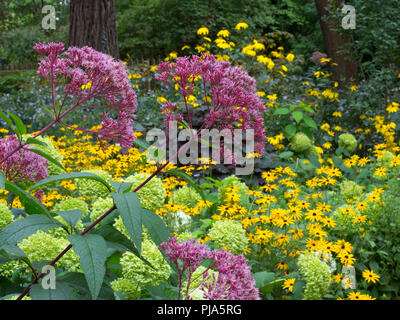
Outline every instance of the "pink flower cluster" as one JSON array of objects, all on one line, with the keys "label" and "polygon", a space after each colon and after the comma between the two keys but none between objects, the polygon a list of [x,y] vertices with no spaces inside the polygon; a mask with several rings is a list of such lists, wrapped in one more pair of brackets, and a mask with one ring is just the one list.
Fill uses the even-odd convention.
[{"label": "pink flower cluster", "polygon": [[[37,73],[48,80],[53,85],[53,96],[55,86],[63,83],[65,95],[71,97],[73,105],[70,109],[79,108],[99,108],[112,110],[116,110],[121,113],[118,118],[118,130],[113,130],[117,127],[116,122],[112,122],[107,114],[103,115],[103,128],[93,133],[109,141],[113,140],[126,147],[131,146],[134,140],[133,131],[131,128],[131,124],[134,118],[137,105],[136,98],[136,94],[129,81],[128,72],[123,62],[114,60],[111,56],[104,54],[86,46],[82,48],[75,47],[71,47],[64,51],[64,44],[60,43],[38,43],[34,48],[42,58]],[[94,99],[100,99],[106,101],[106,105],[98,105],[94,106],[87,103]],[[112,132],[116,132],[116,135],[111,138]],[[121,135],[122,132],[130,135],[126,136]]]},{"label": "pink flower cluster", "polygon": [[[230,65],[230,63],[225,61],[217,61],[214,55],[204,54],[202,56],[182,57],[177,58],[175,62],[164,62],[159,65],[159,73],[156,78],[165,83],[172,88],[175,88],[175,84],[179,84],[178,93],[183,96],[186,109],[185,116],[190,124],[190,111],[187,104],[189,95],[193,94],[195,89],[203,91],[204,99],[211,98],[211,105],[208,105],[208,113],[205,118],[202,128],[210,128],[214,127],[220,130],[227,129],[233,131],[235,125],[240,124],[244,132],[249,129],[254,129],[254,138],[256,142],[255,151],[262,154],[266,138],[262,113],[266,111],[264,104],[256,92],[256,82],[254,78],[248,75],[243,68]],[[179,113],[180,109],[174,104],[168,101],[162,108],[168,122],[174,120],[179,121],[185,117]]]},{"label": "pink flower cluster", "polygon": [[13,182],[30,181],[34,182],[42,180],[48,176],[48,168],[47,170],[48,160],[29,150],[30,146],[28,145],[14,153],[5,160],[3,159],[13,150],[15,150],[19,147],[20,143],[15,135],[12,135],[7,138],[0,139],[0,171],[2,171],[8,180]]},{"label": "pink flower cluster", "polygon": [[[203,291],[203,295],[205,299],[216,300],[260,300],[258,289],[255,286],[255,282],[251,274],[251,268],[247,265],[247,261],[242,255],[236,256],[231,253],[224,250],[210,250],[205,244],[200,244],[194,239],[179,243],[176,237],[173,238],[169,238],[167,242],[160,244],[159,248],[163,250],[168,257],[176,266],[181,279],[186,278],[190,283],[193,273],[199,265],[207,260],[211,260],[210,266],[203,274],[203,280],[200,286],[200,290]],[[218,272],[217,276],[213,273],[208,272],[212,269]],[[190,297],[187,294],[186,298]]]}]

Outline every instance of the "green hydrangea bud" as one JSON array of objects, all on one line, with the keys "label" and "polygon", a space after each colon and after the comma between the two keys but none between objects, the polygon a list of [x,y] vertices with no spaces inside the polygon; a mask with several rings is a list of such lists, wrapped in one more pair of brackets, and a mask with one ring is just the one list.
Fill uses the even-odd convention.
[{"label": "green hydrangea bud", "polygon": [[[204,273],[207,269],[203,266],[199,266],[193,273],[191,277],[191,282],[189,286],[189,292],[188,296],[193,300],[205,300],[203,291],[201,289],[201,285],[204,280]],[[207,273],[206,283],[211,284],[213,280],[218,278],[218,272],[215,271],[210,269]],[[187,291],[187,286],[188,282],[186,281],[185,281],[182,286],[181,297],[185,299]]]},{"label": "green hydrangea bud", "polygon": [[[137,192],[142,207],[151,211],[155,211],[160,209],[163,205],[165,200],[165,190],[162,184],[162,180],[158,177],[154,177],[143,186]],[[145,181],[151,174],[139,173],[130,176],[125,179],[125,182],[129,183],[133,183],[131,190],[133,190]]]},{"label": "green hydrangea bud", "polygon": [[338,139],[338,143],[340,148],[345,150],[349,152],[349,153],[353,153],[356,150],[357,146],[357,141],[355,137],[352,134],[348,133],[343,133],[345,134],[341,134]]},{"label": "green hydrangea bud", "polygon": [[[93,197],[96,199],[100,197],[104,198],[108,196],[109,192],[106,186],[100,182],[92,179],[87,179],[83,178],[81,179],[74,179],[74,183],[75,183],[78,189],[80,194],[85,197]],[[112,181],[112,176],[104,170],[94,169],[90,169],[88,170],[84,170],[83,172],[91,173],[96,175],[102,178],[109,183]]]},{"label": "green hydrangea bud", "polygon": [[385,150],[381,158],[379,159],[377,159],[377,163],[378,167],[384,167],[388,168],[390,164],[393,160],[396,157],[389,151]]},{"label": "green hydrangea bud", "polygon": [[330,283],[330,271],[328,266],[324,262],[320,260],[312,253],[306,253],[300,255],[298,259],[298,264],[299,270],[303,277],[306,282],[306,285],[303,297],[304,300],[320,300],[328,290]]},{"label": "green hydrangea bud", "polygon": [[[120,292],[124,294],[126,299],[129,300],[136,300],[140,298],[141,294],[140,287],[138,287],[138,284],[129,279],[122,278],[118,278],[111,283],[112,288],[115,293]],[[115,296],[118,297],[117,293]]]},{"label": "green hydrangea bud", "polygon": [[226,194],[231,191],[232,186],[233,187],[237,187],[238,189],[238,193],[241,196],[240,205],[246,207],[250,204],[249,195],[246,193],[250,190],[249,189],[245,183],[241,182],[239,178],[234,175],[230,175],[232,176],[227,177],[221,181],[221,185],[218,189],[218,203],[222,205],[227,197]]},{"label": "green hydrangea bud", "polygon": [[7,278],[11,278],[16,270],[27,267],[27,266],[24,262],[16,260],[14,260],[1,264],[0,265],[0,278],[2,277]]},{"label": "green hydrangea bud", "polygon": [[313,146],[313,144],[310,138],[305,134],[301,132],[299,132],[295,134],[290,143],[291,148],[294,152],[301,153],[306,151],[312,148]]},{"label": "green hydrangea bud", "polygon": [[362,192],[363,190],[361,186],[360,186],[355,182],[351,180],[343,180],[339,186],[340,188],[340,195],[345,198],[350,198],[355,196],[359,196]]},{"label": "green hydrangea bud", "polygon": [[99,218],[110,209],[113,205],[113,200],[110,196],[106,198],[97,198],[93,203],[91,207],[90,216],[91,221],[93,222]]},{"label": "green hydrangea bud", "polygon": [[179,243],[193,239],[196,239],[196,237],[191,233],[187,231],[186,231],[184,232],[183,232],[179,234],[178,233],[177,239]]},{"label": "green hydrangea bud", "polygon": [[201,197],[197,191],[193,188],[191,187],[185,186],[181,188],[178,188],[180,189],[174,191],[171,200],[172,203],[180,205],[183,205],[189,208],[194,208],[201,199]]},{"label": "green hydrangea bud", "polygon": [[237,221],[229,220],[219,220],[214,223],[209,231],[208,235],[213,241],[216,245],[218,249],[223,249],[230,250],[234,255],[238,255],[244,253],[248,245],[248,239],[246,236],[246,232],[241,223]]},{"label": "green hydrangea bud", "polygon": [[138,298],[141,289],[147,286],[157,286],[162,282],[168,280],[171,270],[169,265],[160,252],[154,242],[148,239],[144,239],[142,242],[142,256],[155,268],[153,269],[131,252],[125,252],[122,256],[120,263],[122,267],[122,277],[123,281],[119,279],[111,283],[112,288],[115,292],[120,291],[125,294],[129,298]]},{"label": "green hydrangea bud", "polygon": [[83,214],[82,216],[86,216],[88,212],[88,206],[86,202],[84,200],[76,198],[69,198],[67,199],[61,200],[60,202],[56,203],[53,210],[56,211],[65,211],[76,210],[80,210],[84,213]]},{"label": "green hydrangea bud", "polygon": [[[38,230],[36,233],[22,240],[18,245],[24,252],[31,262],[46,260],[52,260],[70,244],[67,239],[60,238],[56,238],[49,234],[42,231],[43,230]],[[57,262],[56,267],[62,267],[70,271],[76,271],[80,269],[79,256],[71,249]]]},{"label": "green hydrangea bud", "polygon": [[0,230],[1,230],[8,225],[13,222],[14,219],[11,211],[8,207],[7,205],[2,202],[0,202]]}]

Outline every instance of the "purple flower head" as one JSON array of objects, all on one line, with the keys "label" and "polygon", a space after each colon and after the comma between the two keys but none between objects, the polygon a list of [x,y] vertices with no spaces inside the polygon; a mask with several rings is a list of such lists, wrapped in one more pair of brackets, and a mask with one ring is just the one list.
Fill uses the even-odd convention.
[{"label": "purple flower head", "polygon": [[264,104],[256,92],[256,82],[243,68],[231,66],[229,62],[216,60],[215,55],[205,54],[200,57],[195,55],[191,57],[178,57],[175,62],[164,62],[159,65],[159,73],[156,78],[176,90],[184,99],[185,108],[177,108],[175,104],[168,101],[162,109],[167,121],[177,118],[173,115],[179,114],[190,124],[190,117],[188,97],[193,94],[195,89],[201,91],[205,100],[212,98],[209,106],[207,102],[208,112],[204,119],[202,129],[209,128],[228,129],[232,132],[239,127],[245,131],[249,129],[254,129],[254,138],[256,142],[255,151],[262,154],[266,138],[262,113],[266,111]]},{"label": "purple flower head", "polygon": [[[48,160],[29,150],[31,148],[28,144],[23,148],[9,156],[8,155],[19,147],[20,143],[15,135],[12,135],[7,138],[0,139],[0,171],[2,171],[8,180],[13,182],[30,181],[34,182],[42,180],[48,176],[48,168],[47,170]],[[8,158],[2,163],[6,156]]]},{"label": "purple flower head", "polygon": [[[206,260],[211,260],[210,266],[203,274],[203,280],[200,286],[200,290],[203,291],[203,295],[205,299],[216,300],[260,300],[258,289],[255,286],[255,282],[251,274],[251,268],[247,265],[247,261],[242,255],[236,256],[231,253],[224,250],[215,250],[211,251],[206,245],[198,243],[195,239],[179,243],[176,237],[169,238],[167,242],[160,244],[159,248],[163,250],[170,260],[176,265],[181,281],[184,278],[190,282],[193,274],[197,267]],[[209,269],[214,269],[218,273],[210,273]],[[181,265],[177,262],[180,261]]]},{"label": "purple flower head", "polygon": [[[53,89],[53,101],[55,94],[55,88],[62,86],[65,96],[62,103],[60,110],[64,107],[65,98],[69,97],[72,104],[68,112],[76,108],[98,108],[118,111],[119,127],[117,131],[117,122],[110,119],[107,114],[103,115],[102,132],[92,132],[102,136],[104,140],[120,142],[125,147],[131,147],[133,142],[132,131],[129,127],[135,117],[135,113],[137,106],[136,94],[129,81],[128,72],[123,62],[115,60],[110,56],[86,46],[82,48],[72,47],[65,51],[63,43],[38,43],[34,48],[42,58],[37,73],[48,80],[51,84]],[[101,100],[106,102],[99,105],[91,105],[92,100]],[[91,132],[82,128],[73,128],[77,130]],[[129,135],[122,138],[122,134]],[[56,112],[56,106],[53,111]]]}]

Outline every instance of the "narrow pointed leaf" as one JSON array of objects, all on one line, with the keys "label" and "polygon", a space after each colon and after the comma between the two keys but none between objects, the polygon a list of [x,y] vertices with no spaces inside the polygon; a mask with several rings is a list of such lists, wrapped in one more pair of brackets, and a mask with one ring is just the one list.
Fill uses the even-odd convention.
[{"label": "narrow pointed leaf", "polygon": [[153,212],[145,209],[142,209],[142,220],[144,225],[147,229],[152,239],[157,246],[161,244],[163,242],[167,241],[170,236],[171,236],[165,224],[165,223],[160,216]]},{"label": "narrow pointed leaf", "polygon": [[62,224],[56,220],[48,217],[44,215],[32,215],[25,218],[17,220],[7,226],[0,231],[0,248],[6,248],[5,245],[13,245],[17,243],[23,239],[35,233],[39,230],[47,231],[46,230],[55,228],[62,227]]},{"label": "narrow pointed leaf", "polygon": [[129,192],[124,194],[112,193],[111,194],[122,219],[123,223],[127,230],[135,246],[141,255],[142,226],[142,210],[139,199],[136,193],[132,192]]},{"label": "narrow pointed leaf", "polygon": [[70,235],[69,238],[74,251],[80,256],[80,263],[90,290],[93,300],[96,300],[98,296],[103,283],[105,272],[106,271],[105,264],[107,257],[107,248],[105,240],[101,236],[94,234],[87,234],[83,236],[77,235]]},{"label": "narrow pointed leaf", "polygon": [[63,165],[55,159],[48,154],[38,149],[30,148],[26,150],[28,150],[37,154],[49,161],[61,168],[61,169],[65,171],[65,169]]},{"label": "narrow pointed leaf", "polygon": [[14,183],[6,180],[5,185],[5,189],[19,197],[21,202],[23,205],[27,214],[40,214],[45,215],[49,217],[51,217],[50,213],[44,205],[34,197],[19,187]]},{"label": "narrow pointed leaf", "polygon": [[73,228],[74,228],[81,217],[82,217],[83,213],[81,210],[77,209],[78,210],[60,211],[53,212],[55,213],[63,218],[67,223],[67,224]]},{"label": "narrow pointed leaf", "polygon": [[5,189],[5,185],[6,179],[3,173],[0,171],[0,189],[6,190]]}]

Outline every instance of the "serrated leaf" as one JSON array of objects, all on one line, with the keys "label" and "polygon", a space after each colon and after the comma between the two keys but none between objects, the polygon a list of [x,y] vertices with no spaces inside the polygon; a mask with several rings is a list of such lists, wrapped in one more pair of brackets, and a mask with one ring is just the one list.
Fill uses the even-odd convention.
[{"label": "serrated leaf", "polygon": [[153,212],[142,208],[142,220],[144,225],[147,229],[152,239],[157,246],[166,241],[167,241],[170,236],[171,236],[166,226],[164,221],[160,216]]},{"label": "serrated leaf", "polygon": [[140,255],[141,253],[142,229],[142,209],[140,204],[140,200],[135,192],[131,192],[123,194],[113,193],[111,195],[119,212],[122,219],[123,223]]},{"label": "serrated leaf", "polygon": [[44,289],[41,284],[36,284],[31,287],[29,295],[34,300],[76,300],[79,298],[72,288],[67,284],[56,280],[56,289]]},{"label": "serrated leaf", "polygon": [[75,172],[71,173],[68,173],[52,176],[49,177],[40,181],[31,187],[30,190],[33,190],[42,187],[47,184],[58,181],[74,179],[82,178],[95,180],[101,183],[105,186],[106,186],[108,190],[112,191],[112,186],[106,181],[102,178],[94,174],[86,172]]},{"label": "serrated leaf", "polygon": [[299,123],[303,118],[303,112],[299,111],[294,111],[292,114],[292,116],[297,123]]},{"label": "serrated leaf", "polygon": [[65,171],[65,169],[63,165],[55,159],[48,154],[44,152],[41,150],[33,148],[28,148],[30,149],[25,149],[27,150],[35,153],[39,155],[47,160],[51,162]]},{"label": "serrated leaf", "polygon": [[315,121],[310,117],[306,115],[304,115],[304,121],[308,126],[317,130],[318,129]]},{"label": "serrated leaf", "polygon": [[79,255],[79,260],[87,282],[93,300],[96,300],[98,296],[103,283],[105,272],[106,271],[105,264],[107,257],[107,248],[105,240],[100,236],[96,234],[87,234],[83,236],[77,235],[70,235],[69,239],[75,253]]},{"label": "serrated leaf", "polygon": [[75,227],[77,223],[81,218],[83,214],[83,213],[81,210],[77,209],[75,210],[61,211],[57,211],[53,212],[55,213],[63,218],[67,224],[73,228]]},{"label": "serrated leaf", "polygon": [[26,212],[29,214],[40,214],[45,215],[49,217],[51,217],[50,213],[49,212],[45,206],[34,197],[29,194],[19,187],[14,183],[6,180],[5,185],[5,189],[10,192],[14,194],[20,198],[20,200],[24,207]]},{"label": "serrated leaf", "polygon": [[44,215],[32,215],[25,218],[17,220],[7,226],[0,231],[0,248],[4,248],[5,245],[13,245],[17,243],[23,239],[35,233],[39,230],[47,231],[46,230],[55,228],[62,227],[62,224],[56,220],[48,217]]}]

